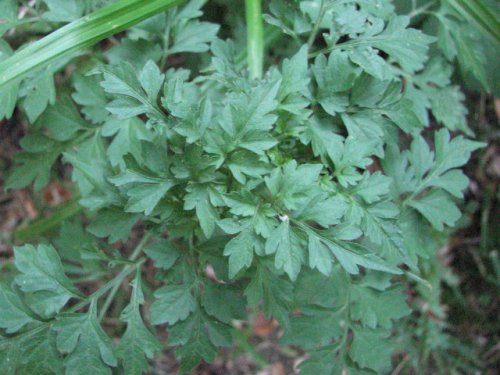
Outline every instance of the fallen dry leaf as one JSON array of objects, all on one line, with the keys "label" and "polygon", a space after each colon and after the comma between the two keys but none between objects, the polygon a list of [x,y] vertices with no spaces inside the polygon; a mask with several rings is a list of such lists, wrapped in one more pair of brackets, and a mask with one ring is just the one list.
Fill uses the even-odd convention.
[{"label": "fallen dry leaf", "polygon": [[266,319],[263,313],[259,313],[255,319],[254,322],[253,326],[253,330],[254,334],[260,337],[266,337],[270,334],[277,329],[278,325],[279,326],[277,321],[273,319],[270,320]]},{"label": "fallen dry leaf", "polygon": [[42,198],[43,202],[49,206],[57,206],[67,202],[71,199],[72,193],[59,182],[54,181],[50,183],[43,189],[42,194]]}]

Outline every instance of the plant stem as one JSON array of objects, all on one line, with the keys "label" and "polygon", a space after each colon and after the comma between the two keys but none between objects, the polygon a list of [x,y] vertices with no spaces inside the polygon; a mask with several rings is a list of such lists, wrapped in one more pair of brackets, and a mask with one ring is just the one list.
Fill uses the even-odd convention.
[{"label": "plant stem", "polygon": [[414,12],[417,8],[417,0],[411,0],[412,7],[411,12]]},{"label": "plant stem", "polygon": [[435,1],[431,1],[418,8],[412,10],[408,15],[409,18],[411,19],[423,14],[427,13],[428,9],[435,5],[436,2]]},{"label": "plant stem", "polygon": [[[115,297],[115,296],[119,289],[123,281],[128,275],[130,272],[123,275],[120,279],[118,279],[108,295],[99,313],[99,317],[98,318],[100,322],[105,316]],[[130,261],[133,261],[137,259],[147,241],[150,239],[151,235],[150,233],[146,233],[138,244],[129,258]],[[134,264],[135,265],[131,265],[125,266],[122,272],[126,270],[130,270],[138,265]]]},{"label": "plant stem", "polygon": [[234,339],[243,351],[248,352],[257,365],[262,369],[268,367],[269,363],[250,343],[247,336],[243,333],[237,329],[233,329],[232,333]]},{"label": "plant stem", "polygon": [[168,23],[164,34],[163,43],[163,48],[164,50],[163,55],[160,62],[160,67],[161,71],[165,71],[168,58],[170,53],[169,52],[169,48],[171,27],[170,23]]},{"label": "plant stem", "polygon": [[245,0],[246,8],[247,38],[248,64],[251,78],[256,79],[261,79],[263,72],[264,41],[263,32],[263,25],[261,4],[261,0]]},{"label": "plant stem", "polygon": [[104,285],[95,292],[85,300],[77,304],[70,308],[67,312],[73,313],[79,310],[90,303],[95,300],[101,297],[105,294],[111,289],[113,288],[116,283],[121,283],[121,281],[133,271],[133,267],[127,266],[111,280]]},{"label": "plant stem", "polygon": [[115,283],[115,284],[108,295],[99,313],[98,320],[101,321],[105,316],[115,297],[115,296],[119,289],[123,281],[128,275],[129,274],[125,274],[119,281]]},{"label": "plant stem", "polygon": [[308,49],[310,49],[313,45],[320,28],[321,24],[322,21],[326,12],[325,0],[321,0],[319,14],[312,31],[308,39]]},{"label": "plant stem", "polygon": [[[142,264],[143,260],[140,260],[134,264],[130,264],[124,267],[114,278],[109,281],[90,296],[85,300],[77,304],[67,311],[70,312],[75,312],[87,305],[93,301],[98,299],[104,295],[110,290],[114,290],[116,291],[109,294],[114,296],[118,290],[117,285],[119,286],[128,275],[134,271],[138,265]],[[150,233],[146,233],[134,250],[129,259],[131,261],[135,261],[140,254],[144,246],[149,239],[151,235]],[[110,300],[109,304],[105,302],[102,311],[106,305],[108,305],[105,310],[109,309],[108,308],[112,300],[108,295],[107,300]],[[100,316],[100,320],[102,319],[101,315],[104,315],[101,310]]]}]

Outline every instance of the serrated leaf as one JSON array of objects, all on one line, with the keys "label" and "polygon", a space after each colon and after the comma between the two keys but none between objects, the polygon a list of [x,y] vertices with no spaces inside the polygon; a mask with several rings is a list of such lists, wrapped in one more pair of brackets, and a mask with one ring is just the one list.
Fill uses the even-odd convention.
[{"label": "serrated leaf", "polygon": [[154,243],[145,247],[144,251],[148,257],[154,261],[155,267],[165,269],[165,270],[169,269],[174,265],[176,261],[182,254],[180,250],[176,247],[168,240],[160,239]]},{"label": "serrated leaf", "polygon": [[218,212],[214,206],[212,195],[215,194],[210,186],[211,185],[198,184],[194,184],[187,188],[188,193],[184,196],[184,210],[190,210],[195,209],[196,215],[204,234],[208,238],[212,237],[215,227],[215,223],[219,218]]},{"label": "serrated leaf", "polygon": [[181,361],[181,371],[184,372],[189,371],[198,365],[201,360],[212,362],[215,358],[217,354],[217,351],[211,342],[206,330],[205,318],[199,310],[198,310],[187,319],[188,326],[181,328],[184,330],[189,330],[185,334],[184,342],[176,350],[176,355]]},{"label": "serrated leaf", "polygon": [[391,79],[391,72],[387,68],[385,60],[381,57],[370,47],[366,47],[364,48],[357,48],[349,52],[349,57],[351,61],[362,68],[366,72],[376,78],[382,80]]},{"label": "serrated leaf", "polygon": [[164,74],[162,74],[159,68],[153,61],[149,60],[144,66],[140,72],[138,77],[142,87],[146,93],[151,102],[156,103],[158,99],[159,94],[164,82]]},{"label": "serrated leaf", "polygon": [[353,339],[351,349],[349,353],[350,357],[362,368],[368,368],[372,369],[378,373],[383,373],[391,368],[391,357],[393,349],[391,345],[387,339],[388,333],[382,331],[356,328],[353,333]]},{"label": "serrated leaf", "polygon": [[310,80],[308,71],[307,50],[307,45],[303,45],[293,57],[284,60],[282,68],[282,80],[278,95],[281,98],[285,98],[294,93],[299,93],[306,94],[308,85]]},{"label": "serrated leaf", "polygon": [[126,208],[127,212],[137,213],[144,212],[145,215],[150,215],[154,210],[160,201],[165,195],[175,184],[174,180],[164,177],[158,177],[146,175],[140,171],[127,170],[127,171],[118,176],[108,179],[116,185],[124,188],[128,197],[128,202]]},{"label": "serrated leaf", "polygon": [[0,284],[0,328],[5,329],[7,333],[15,333],[27,324],[32,323],[37,321],[27,310],[20,297],[6,286],[7,285]]},{"label": "serrated leaf", "polygon": [[[117,366],[117,360],[112,345],[111,340],[102,329],[97,319],[97,309],[96,304],[94,301],[86,314],[70,313],[59,315],[57,320],[52,327],[57,333],[57,349],[62,353],[67,355],[64,361],[64,365],[66,369],[66,374],[77,375],[81,375],[88,374],[88,370],[91,368],[94,374],[110,375],[112,372],[110,368]],[[85,366],[80,365],[85,362]]]},{"label": "serrated leaf", "polygon": [[108,102],[105,91],[100,85],[100,81],[97,76],[83,76],[79,74],[75,74],[73,85],[76,91],[72,94],[72,98],[82,107],[81,111],[89,121],[95,124],[104,122],[108,116],[108,112],[105,108]]},{"label": "serrated leaf", "polygon": [[332,268],[332,256],[330,251],[328,247],[321,242],[316,236],[309,236],[308,239],[309,266],[313,269],[317,268],[316,269],[320,272],[325,275],[330,275]]},{"label": "serrated leaf", "polygon": [[33,297],[39,304],[39,309],[48,315],[57,312],[72,298],[79,298],[81,294],[65,274],[62,265],[61,261],[56,251],[52,246],[46,245],[40,245],[36,248],[31,245],[27,245],[14,248],[15,256],[15,265],[21,274],[15,277],[15,281],[24,292],[33,293]]},{"label": "serrated leaf", "polygon": [[107,206],[121,204],[122,200],[118,193],[117,189],[107,180],[112,173],[111,166],[105,154],[104,141],[98,132],[93,136],[79,144],[78,149],[70,152],[64,153],[64,160],[72,164],[73,168],[72,178],[79,188],[82,198],[79,202],[79,204],[92,210],[97,210]]},{"label": "serrated leaf", "polygon": [[234,278],[243,268],[247,268],[251,266],[254,254],[254,243],[255,245],[254,235],[250,229],[245,229],[225,245],[224,251],[224,255],[229,257],[229,277]]},{"label": "serrated leaf", "polygon": [[400,128],[407,133],[411,133],[419,129],[423,126],[414,111],[413,104],[409,99],[403,99],[397,103],[388,107],[382,109],[382,112],[394,122]]},{"label": "serrated leaf", "polygon": [[408,28],[410,20],[407,16],[398,16],[391,19],[386,26],[384,31],[375,36],[370,36],[366,38],[367,42],[388,54],[400,64],[406,71],[413,72],[422,69],[427,58],[428,46],[435,38],[426,35],[419,30]]},{"label": "serrated leaf", "polygon": [[159,44],[149,40],[142,39],[136,40],[131,40],[131,35],[121,39],[120,44],[114,46],[105,52],[105,54],[111,64],[115,65],[119,65],[126,61],[139,71],[143,68],[148,61],[159,61],[162,57],[162,50]]},{"label": "serrated leaf", "polygon": [[151,323],[157,325],[167,323],[171,325],[179,321],[187,318],[196,308],[196,302],[191,292],[191,286],[183,284],[185,285],[171,285],[163,287],[155,291],[155,301],[151,307]]},{"label": "serrated leaf", "polygon": [[361,321],[363,326],[375,329],[378,326],[385,329],[389,329],[393,326],[391,320],[397,320],[409,314],[411,310],[408,307],[405,301],[405,296],[401,287],[396,287],[380,292],[368,287],[367,285],[356,285],[352,288],[351,295],[353,303],[351,310],[352,318]]},{"label": "serrated leaf", "polygon": [[[451,139],[448,130],[442,129],[435,133],[434,141],[435,145],[435,153],[431,152],[425,140],[420,136],[415,138],[409,151],[401,157],[400,153],[394,149],[389,152],[383,163],[385,168],[399,185],[400,193],[413,192],[404,202],[416,209],[429,220],[436,229],[443,230],[444,224],[452,226],[460,216],[460,212],[454,203],[446,192],[458,197],[462,197],[462,191],[467,185],[467,177],[460,171],[456,169],[466,163],[472,152],[482,147],[482,143],[468,140],[460,136]],[[432,187],[430,192],[419,199],[418,194]]]},{"label": "serrated leaf", "polygon": [[311,349],[318,347],[325,346],[331,343],[333,339],[341,336],[344,331],[340,324],[345,318],[343,311],[337,311],[333,312],[327,311],[319,311],[313,315],[305,315],[297,317],[293,317],[290,322],[291,329],[286,331],[280,342],[281,344],[296,345],[302,348]]},{"label": "serrated leaf", "polygon": [[358,183],[352,191],[363,199],[366,203],[371,204],[381,200],[389,194],[391,185],[392,183],[392,179],[385,176],[380,172],[376,172],[372,174],[365,173],[362,180]]},{"label": "serrated leaf", "polygon": [[466,118],[468,111],[464,104],[465,97],[464,95],[457,86],[448,86],[448,87],[436,89],[427,89],[432,107],[432,112],[436,119],[450,130],[455,131],[459,130],[468,133],[470,133],[467,123]]},{"label": "serrated leaf", "polygon": [[[319,231],[314,231],[309,228],[304,228],[309,235],[309,239],[314,237],[312,246],[316,246],[319,242],[327,247],[347,272],[355,275],[359,273],[359,268],[360,266],[371,269],[395,274],[399,274],[402,272],[397,268],[392,266],[382,259],[374,254],[358,253],[353,247],[346,243],[343,244],[342,237],[339,237],[335,230]],[[317,251],[326,256],[326,254],[323,249],[317,249]],[[355,238],[359,237],[359,232],[354,232]]]},{"label": "serrated leaf", "polygon": [[448,170],[462,166],[469,160],[472,152],[480,148],[484,147],[484,143],[468,140],[460,136],[453,138],[450,142],[450,134],[445,128],[435,133],[436,160],[436,164],[433,169],[433,174],[439,174],[448,171]]},{"label": "serrated leaf", "polygon": [[53,165],[61,153],[60,149],[55,147],[51,149],[43,152],[36,153],[32,152],[24,152],[16,155],[15,159],[18,164],[17,166],[7,178],[5,186],[6,189],[16,189],[23,188],[33,183],[35,191],[39,191],[49,183],[51,171]]},{"label": "serrated leaf", "polygon": [[278,199],[288,209],[295,209],[309,199],[310,195],[318,192],[318,182],[319,176],[323,168],[323,164],[306,164],[298,165],[294,159],[285,164],[282,168],[278,168],[274,169],[270,176],[265,178],[265,183],[272,195]]},{"label": "serrated leaf", "polygon": [[265,250],[267,255],[275,254],[275,265],[277,269],[284,270],[289,276],[292,281],[295,281],[305,260],[305,254],[303,241],[290,226],[289,220],[285,219],[270,235],[266,242]]},{"label": "serrated leaf", "polygon": [[155,353],[161,349],[161,345],[157,338],[145,327],[140,311],[140,307],[144,302],[144,296],[142,291],[140,274],[138,273],[132,284],[132,293],[129,305],[123,310],[120,319],[127,323],[127,328],[117,348],[117,357],[122,361],[124,370],[126,375],[134,375],[146,372],[149,368],[149,364],[146,358],[152,359]]},{"label": "serrated leaf", "polygon": [[187,22],[185,25],[181,25],[178,29],[174,30],[174,41],[172,46],[169,50],[170,53],[191,52],[203,52],[208,51],[210,42],[214,40],[219,29],[219,25],[207,22],[202,22],[196,20]]},{"label": "serrated leaf", "polygon": [[278,117],[272,113],[276,109],[278,105],[276,98],[279,88],[279,82],[270,82],[266,84],[258,86],[248,92],[242,93],[235,93],[227,97],[228,101],[224,109],[220,125],[223,132],[233,139],[232,144],[232,148],[240,147],[259,154],[275,145],[276,141],[270,136],[268,132],[273,126]]},{"label": "serrated leaf", "polygon": [[112,141],[107,150],[107,155],[112,166],[120,166],[123,168],[127,165],[124,160],[125,156],[129,154],[135,158],[138,162],[143,162],[143,155],[145,151],[142,143],[146,141],[151,141],[153,137],[146,127],[146,125],[139,119],[134,117],[123,120],[113,119],[106,122],[102,129],[102,136],[114,136]]},{"label": "serrated leaf", "polygon": [[73,138],[78,131],[89,127],[87,123],[82,119],[76,107],[68,97],[63,97],[53,106],[48,107],[46,111],[42,115],[39,120],[49,131],[50,138],[60,141],[67,141]]},{"label": "serrated leaf", "polygon": [[454,226],[457,220],[461,217],[461,213],[448,194],[440,190],[433,190],[423,197],[417,200],[413,200],[408,204],[419,212],[439,231],[444,230],[444,226],[445,224],[450,227]]},{"label": "serrated leaf", "polygon": [[246,190],[240,190],[242,191],[226,194],[223,198],[232,213],[236,215],[250,217],[256,214],[259,204],[259,198],[253,194]]},{"label": "serrated leaf", "polygon": [[322,55],[318,56],[312,69],[318,86],[318,90],[317,97],[324,110],[332,116],[339,112],[344,112],[349,104],[349,99],[347,91],[352,88],[356,79],[360,73],[360,69],[351,62],[347,53],[339,51],[335,51],[330,54],[328,60]]},{"label": "serrated leaf", "polygon": [[323,193],[315,195],[311,195],[310,199],[304,202],[293,214],[295,219],[305,222],[315,222],[323,227],[327,228],[333,225],[339,224],[346,211],[346,206],[344,201],[338,197],[329,197]]},{"label": "serrated leaf", "polygon": [[44,375],[61,375],[64,373],[63,360],[56,348],[56,334],[47,327],[38,327],[19,335],[7,338],[0,337],[0,367],[4,375],[27,375],[31,374]]},{"label": "serrated leaf", "polygon": [[117,208],[108,208],[99,211],[95,219],[86,227],[87,231],[100,238],[108,237],[109,243],[114,243],[118,241],[124,241],[128,239],[133,227],[139,219],[140,215],[126,213]]},{"label": "serrated leaf", "polygon": [[268,318],[274,317],[286,328],[289,323],[288,315],[292,297],[293,285],[288,278],[281,277],[276,274],[272,265],[271,268],[261,263],[257,268],[255,275],[253,276],[244,293],[248,300],[249,305],[255,306],[262,301],[263,305],[263,310]]},{"label": "serrated leaf", "polygon": [[312,352],[310,357],[300,364],[300,368],[301,374],[308,375],[322,374],[327,375],[333,375],[343,372],[339,365],[334,359],[338,351],[338,347],[332,345],[327,347],[316,350]]},{"label": "serrated leaf", "polygon": [[247,177],[260,178],[271,170],[270,169],[269,165],[260,157],[251,152],[244,150],[239,150],[232,153],[226,162],[235,179],[242,184],[246,184]]},{"label": "serrated leaf", "polygon": [[43,18],[49,21],[56,22],[70,22],[75,20],[81,17],[84,10],[84,6],[83,2],[63,0],[43,0],[48,6],[49,10],[43,14]]},{"label": "serrated leaf", "polygon": [[[350,276],[338,265],[334,265],[332,272],[328,277],[317,272],[304,272],[299,275],[293,293],[294,299],[294,303],[299,306],[310,315],[317,313],[316,309],[320,307],[320,310],[332,313],[343,308],[348,302],[350,287]],[[316,292],[321,289],[321,293]]]},{"label": "serrated leaf", "polygon": [[82,225],[77,219],[73,221],[64,221],[61,225],[58,235],[53,241],[54,246],[57,250],[62,259],[66,259],[83,263],[87,267],[92,267],[90,263],[83,261],[84,253],[95,252],[97,248],[94,237],[85,231]]},{"label": "serrated leaf", "polygon": [[[99,71],[103,73],[104,79],[101,83],[101,85],[107,93],[120,95],[106,107],[113,114],[122,119],[133,117],[141,114],[146,113],[158,120],[163,122],[165,115],[157,104],[156,98],[149,97],[152,95],[157,94],[162,83],[163,77],[153,62],[148,62],[141,73],[137,73],[133,66],[123,61],[121,64],[113,66],[102,66]],[[159,82],[153,83],[153,79],[159,79]]]},{"label": "serrated leaf", "polygon": [[233,320],[244,319],[246,315],[245,306],[246,305],[245,300],[241,292],[237,289],[233,287],[224,285],[220,285],[209,283],[205,283],[205,292],[203,298],[203,306],[206,312],[210,315],[225,323],[229,323]]},{"label": "serrated leaf", "polygon": [[385,260],[394,265],[401,263],[405,263],[412,267],[417,265],[409,263],[401,234],[401,230],[398,226],[397,220],[399,213],[398,207],[392,202],[388,200],[382,200],[370,205],[361,204],[353,202],[349,209],[346,218],[351,221],[358,224],[369,239],[375,244],[380,245],[376,250]]},{"label": "serrated leaf", "polygon": [[23,103],[23,107],[31,123],[35,122],[45,110],[49,104],[54,105],[56,98],[56,94],[53,75],[50,71],[46,70],[37,76],[24,82],[19,91],[19,95],[24,98]]}]

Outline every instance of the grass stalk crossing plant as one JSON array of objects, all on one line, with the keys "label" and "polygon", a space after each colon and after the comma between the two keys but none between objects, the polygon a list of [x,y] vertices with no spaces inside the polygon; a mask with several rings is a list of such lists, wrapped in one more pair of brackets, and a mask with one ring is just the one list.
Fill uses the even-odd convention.
[{"label": "grass stalk crossing plant", "polygon": [[93,13],[83,18],[73,22],[55,31],[50,35],[28,46],[0,63],[0,88],[17,81],[63,57],[67,57],[86,48],[90,47],[112,35],[116,34],[146,19],[177,5],[181,4],[185,0],[152,0],[148,1],[136,0],[120,0],[114,4]]}]

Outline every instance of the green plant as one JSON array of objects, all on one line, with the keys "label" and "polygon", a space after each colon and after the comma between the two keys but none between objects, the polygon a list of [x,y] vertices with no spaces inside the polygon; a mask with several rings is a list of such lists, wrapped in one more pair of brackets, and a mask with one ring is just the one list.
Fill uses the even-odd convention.
[{"label": "green plant", "polygon": [[[122,0],[90,17],[96,1],[37,1],[32,20],[15,21],[17,1],[3,0],[0,18],[12,19],[11,26],[34,21],[45,29],[84,17],[14,54],[5,40],[0,45],[0,117],[10,117],[17,105],[32,125],[5,188],[23,188],[33,183],[37,192],[50,181],[52,166],[60,159],[73,167],[72,180],[89,223],[84,229],[80,221],[64,221],[54,241],[15,247],[15,277],[0,288],[0,367],[8,374],[78,374],[86,372],[139,374],[148,370],[148,362],[162,347],[152,327],[167,325],[168,342],[181,362],[181,373],[193,369],[201,360],[214,361],[219,347],[231,346],[235,330],[230,323],[260,309],[279,322],[284,331],[281,344],[298,346],[311,355],[301,366],[301,374],[384,373],[392,368],[391,356],[397,349],[409,354],[408,366],[426,366],[430,350],[448,350],[437,341],[428,346],[429,332],[444,338],[443,328],[429,320],[429,311],[442,318],[439,303],[440,272],[435,253],[462,214],[457,205],[469,181],[460,169],[482,144],[449,132],[472,134],[467,125],[463,94],[452,80],[455,58],[486,84],[482,63],[461,48],[459,30],[466,21],[461,12],[452,13],[447,2],[430,2],[408,16],[397,16],[392,1],[342,0],[290,1],[273,0],[265,8],[263,27],[260,0],[246,0],[248,39],[218,40],[219,25],[199,20],[204,0],[194,0],[132,26],[132,24],[182,1],[154,1],[147,12],[142,1]],[[439,48],[429,49],[438,40],[409,25],[428,11],[448,28],[440,31]],[[108,50],[81,50],[130,25],[129,31]],[[117,251],[113,244],[129,240],[134,225],[141,238],[131,253]],[[279,38],[287,43],[278,51],[279,63],[271,64],[264,49]],[[54,221],[23,229],[22,237],[26,239],[52,228]],[[104,331],[101,324],[107,316],[120,317],[113,329]],[[408,289],[415,288],[423,304],[407,303]],[[83,30],[89,30],[79,44],[63,44]],[[479,22],[480,30],[499,34],[492,22]],[[59,221],[82,212],[72,204]],[[56,92],[54,74],[63,82]],[[114,346],[108,333],[120,339]],[[242,64],[245,49],[249,66]],[[72,73],[62,69],[70,64]]]}]

